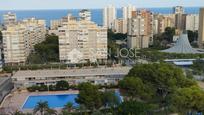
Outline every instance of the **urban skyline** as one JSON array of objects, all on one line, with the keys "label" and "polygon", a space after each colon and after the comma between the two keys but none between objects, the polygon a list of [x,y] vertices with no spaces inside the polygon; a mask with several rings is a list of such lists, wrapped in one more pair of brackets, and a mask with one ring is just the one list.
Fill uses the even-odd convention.
[{"label": "urban skyline", "polygon": [[[153,2],[150,0],[135,0],[137,1],[131,0],[125,0],[127,1],[119,0],[99,0],[95,1],[91,0],[86,0],[86,4],[78,4],[83,2],[83,0],[77,0],[70,2],[67,0],[61,0],[60,2],[56,0],[54,0],[51,2],[47,0],[42,0],[44,1],[38,0],[8,0],[6,1],[1,1],[0,8],[0,10],[19,10],[38,9],[81,9],[85,8],[89,9],[102,8],[106,6],[108,4],[112,4],[116,6],[116,8],[117,8],[128,5],[128,4],[132,4],[136,6],[136,8],[144,8],[163,7],[184,6],[185,7],[202,7],[204,3],[204,1],[202,0],[194,0],[194,2],[188,2],[191,0],[173,0],[175,1],[169,0],[156,0]],[[151,4],[148,3],[151,2]]]},{"label": "urban skyline", "polygon": [[[76,0],[70,4],[68,0],[62,0],[57,2],[53,0],[14,0],[0,3],[0,8],[24,9],[75,8],[77,12],[70,12],[57,10],[50,10],[46,11],[42,10],[34,11],[30,10],[14,11],[0,10],[0,20],[4,21],[0,25],[0,77],[0,109],[0,114],[5,115],[11,114],[28,115],[79,115],[84,114],[89,115],[93,115],[97,114],[102,115],[140,115],[144,114],[167,115],[191,114],[202,115],[204,111],[203,107],[204,101],[204,7],[186,8],[184,7],[204,4],[204,1],[196,0],[192,3],[187,0],[159,0],[126,0],[98,0],[92,1],[88,0],[81,5],[82,0]],[[140,6],[147,7],[150,5],[153,7],[162,6],[171,7],[171,12],[169,10],[164,13],[155,12],[147,8],[139,8]],[[187,9],[194,10],[198,13],[189,12]],[[95,7],[104,9],[92,9]],[[160,12],[163,8],[157,8]],[[24,15],[17,12],[25,13]],[[120,6],[121,10],[117,10]]]}]

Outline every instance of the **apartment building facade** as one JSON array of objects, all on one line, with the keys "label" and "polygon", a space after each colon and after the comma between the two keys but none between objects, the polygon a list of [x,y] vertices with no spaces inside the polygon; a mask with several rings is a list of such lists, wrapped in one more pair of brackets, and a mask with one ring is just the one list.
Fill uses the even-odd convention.
[{"label": "apartment building facade", "polygon": [[3,17],[3,22],[6,27],[6,25],[15,24],[17,22],[17,18],[15,13],[7,12],[9,13],[4,14]]},{"label": "apartment building facade", "polygon": [[117,33],[121,33],[126,34],[127,32],[127,20],[121,19],[116,19],[114,22],[114,32]]},{"label": "apartment building facade", "polygon": [[17,23],[17,24],[8,25],[6,29],[2,31],[3,35],[3,51],[5,64],[23,64],[26,62],[27,58],[32,50],[34,50],[34,45],[41,42],[45,40],[46,29],[45,26],[45,21],[41,20],[37,20],[33,18],[31,19],[27,19]]},{"label": "apartment building facade", "polygon": [[80,63],[91,62],[95,62],[98,60],[106,60],[107,58],[107,28],[98,26],[93,22],[85,20],[79,20],[81,21],[73,20],[69,20],[65,26],[61,27],[57,30],[59,30],[59,58],[61,62],[68,63]]},{"label": "apartment building facade", "polygon": [[174,17],[173,19],[171,15],[164,15],[156,14],[154,15],[153,24],[153,32],[154,34],[163,33],[167,27],[174,27]]},{"label": "apartment building facade", "polygon": [[116,19],[117,11],[116,13],[116,8],[112,5],[108,5],[108,6],[104,8],[103,13],[103,26],[108,28],[111,29],[112,29],[114,25],[114,20]]},{"label": "apartment building facade", "polygon": [[152,39],[153,33],[152,26],[153,28],[153,16],[151,12],[150,11],[142,10],[140,11],[136,11],[132,13],[134,14],[133,17],[130,19],[128,19],[128,29],[127,36],[128,34],[127,40],[127,44],[128,48],[136,48],[140,49],[141,48],[145,48],[149,47],[149,45]]},{"label": "apartment building facade", "polygon": [[199,17],[199,25],[198,38],[198,44],[199,48],[203,48],[204,46],[204,8],[200,8]]},{"label": "apartment building facade", "polygon": [[186,16],[186,30],[197,31],[199,27],[199,15],[195,14],[190,14]]}]

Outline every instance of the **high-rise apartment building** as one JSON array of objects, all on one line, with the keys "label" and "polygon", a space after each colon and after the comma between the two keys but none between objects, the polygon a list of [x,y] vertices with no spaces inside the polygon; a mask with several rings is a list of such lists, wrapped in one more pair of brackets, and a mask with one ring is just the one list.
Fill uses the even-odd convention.
[{"label": "high-rise apartment building", "polygon": [[200,48],[203,48],[204,44],[204,8],[200,8],[199,19],[199,32],[198,30],[199,34],[198,39],[198,44]]},{"label": "high-rise apartment building", "polygon": [[121,33],[126,34],[127,32],[127,20],[121,19],[116,19],[114,22],[114,32],[117,33]]},{"label": "high-rise apartment building", "polygon": [[62,20],[51,20],[50,23],[50,29],[53,30],[57,30],[58,28],[58,27],[62,26]]},{"label": "high-rise apartment building", "polygon": [[126,20],[130,18],[132,18],[132,12],[135,11],[136,11],[136,7],[130,4],[129,5],[122,8],[123,12],[123,19],[127,19]]},{"label": "high-rise apartment building", "polygon": [[110,6],[105,7],[103,11],[103,26],[108,28],[111,29],[114,27],[114,21],[116,18],[116,8],[112,5],[108,5]]},{"label": "high-rise apartment building", "polygon": [[175,24],[176,30],[177,28],[180,32],[181,31],[185,30],[186,22],[186,14],[184,14],[184,8],[181,6],[176,6],[173,8],[173,12],[175,15]]},{"label": "high-rise apartment building", "polygon": [[91,12],[89,10],[85,9],[84,9],[79,12],[80,20],[84,20],[91,21]]},{"label": "high-rise apartment building", "polygon": [[61,62],[68,63],[78,63],[91,62],[95,62],[98,60],[106,60],[107,58],[107,28],[97,26],[94,22],[85,20],[81,20],[79,21],[75,20],[71,20],[66,23],[68,24],[64,26],[59,28],[59,57]]},{"label": "high-rise apartment building", "polygon": [[33,18],[29,19],[26,19],[21,21],[16,24],[12,24],[7,26],[6,30],[4,30],[2,31],[3,35],[3,49],[4,59],[6,64],[20,64],[20,63],[24,64],[26,60],[28,55],[34,50],[34,45],[41,42],[45,40],[46,29],[45,26],[45,21],[43,20],[37,20]]},{"label": "high-rise apartment building", "polygon": [[153,26],[153,32],[154,34],[163,33],[167,27],[174,27],[174,20],[173,22],[174,19],[170,16],[172,15],[168,16],[170,15],[164,15],[156,14],[154,15]]},{"label": "high-rise apartment building", "polygon": [[175,6],[173,9],[173,13],[176,14],[183,14],[184,12],[184,8],[181,6]]},{"label": "high-rise apartment building", "polygon": [[195,14],[190,14],[186,16],[186,30],[189,30],[194,31],[198,30],[199,24],[199,15]]},{"label": "high-rise apartment building", "polygon": [[128,33],[127,31],[128,36],[127,40],[128,48],[147,48],[152,40],[153,32],[152,28],[153,26],[152,24],[153,20],[153,16],[151,12],[150,11],[142,10],[140,11],[138,11],[134,12],[134,16],[130,19],[128,19]]},{"label": "high-rise apartment building", "polygon": [[17,22],[16,15],[17,14],[9,12],[3,15],[3,21],[4,25],[15,24]]},{"label": "high-rise apartment building", "polygon": [[2,31],[3,35],[3,48],[4,60],[6,64],[13,63],[19,64],[20,63],[24,63],[26,60],[27,55],[28,57],[29,44],[28,46],[29,42],[28,31],[26,29],[24,25],[18,24],[16,25],[12,25],[8,26],[6,30]]}]

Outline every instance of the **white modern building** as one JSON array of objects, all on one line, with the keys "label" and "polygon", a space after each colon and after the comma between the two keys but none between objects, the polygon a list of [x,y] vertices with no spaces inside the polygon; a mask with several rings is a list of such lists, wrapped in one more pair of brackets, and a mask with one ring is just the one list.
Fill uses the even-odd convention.
[{"label": "white modern building", "polygon": [[175,6],[173,9],[173,13],[176,14],[183,14],[184,12],[184,8],[181,6]]},{"label": "white modern building", "polygon": [[16,14],[14,13],[9,12],[3,15],[3,21],[4,25],[15,24],[17,21]]},{"label": "white modern building", "polygon": [[27,59],[27,57],[34,48],[34,45],[41,42],[45,40],[46,29],[45,26],[45,21],[43,20],[37,20],[33,18],[29,19],[26,19],[16,24],[12,24],[8,25],[6,29],[2,31],[3,37],[3,48],[4,60],[6,64],[24,64]]},{"label": "white modern building", "polygon": [[190,14],[186,16],[186,30],[189,30],[194,31],[198,30],[199,26],[199,15],[195,14]]},{"label": "white modern building", "polygon": [[81,21],[73,20],[69,20],[65,26],[59,28],[59,58],[61,62],[66,63],[71,63],[73,64],[78,63],[95,62],[98,60],[102,61],[102,60],[106,61],[107,59],[107,28],[98,26],[94,22],[85,20],[79,20]]},{"label": "white modern building", "polygon": [[130,4],[129,5],[122,8],[123,12],[123,19],[128,20],[126,19],[132,18],[132,12],[135,11],[136,11],[136,7]]},{"label": "white modern building", "polygon": [[108,28],[111,29],[113,28],[114,24],[114,20],[116,19],[117,15],[116,8],[112,5],[108,5],[108,6],[104,8],[103,13],[103,26]]},{"label": "white modern building", "polygon": [[72,85],[76,85],[83,82],[90,82],[97,85],[99,84],[104,85],[113,84],[117,84],[119,80],[122,80],[128,73],[131,68],[129,67],[122,67],[106,68],[102,67],[104,68],[90,68],[84,69],[86,68],[81,69],[77,69],[59,70],[35,70],[17,71],[12,77],[13,81],[17,87],[22,87],[22,86],[26,87],[34,85],[38,85],[43,84],[48,85],[52,85],[56,84],[57,81],[64,80],[68,81],[68,83]]},{"label": "white modern building", "polygon": [[80,20],[84,20],[91,21],[91,12],[89,10],[85,9],[84,9],[79,12]]},{"label": "white modern building", "polygon": [[199,17],[199,28],[198,35],[199,33],[198,38],[198,42],[199,48],[203,48],[204,46],[204,8],[200,8]]}]

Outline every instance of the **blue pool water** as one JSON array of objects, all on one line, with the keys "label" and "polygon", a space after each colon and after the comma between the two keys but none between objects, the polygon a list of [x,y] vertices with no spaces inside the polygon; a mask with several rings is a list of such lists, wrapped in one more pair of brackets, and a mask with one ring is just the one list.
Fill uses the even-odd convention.
[{"label": "blue pool water", "polygon": [[[75,107],[78,107],[79,105],[79,104],[75,102],[75,97],[76,99],[78,95],[76,94],[58,94],[56,95],[43,95],[29,96],[23,106],[22,109],[32,109],[36,107],[34,106],[36,106],[38,102],[43,101],[43,102],[46,101],[48,102],[48,106],[51,108],[63,108],[65,104],[67,104],[69,102],[73,103],[74,108]],[[119,91],[116,91],[115,94],[118,97],[120,104],[123,100],[121,96]]]},{"label": "blue pool water", "polygon": [[38,102],[43,101],[47,101],[50,108],[60,108],[65,107],[63,106],[69,102],[73,103],[73,106],[76,107],[79,105],[75,102],[75,98],[77,97],[77,94],[61,94],[59,95],[43,95],[33,96],[29,96],[22,108],[25,109],[32,109],[36,106]]}]

